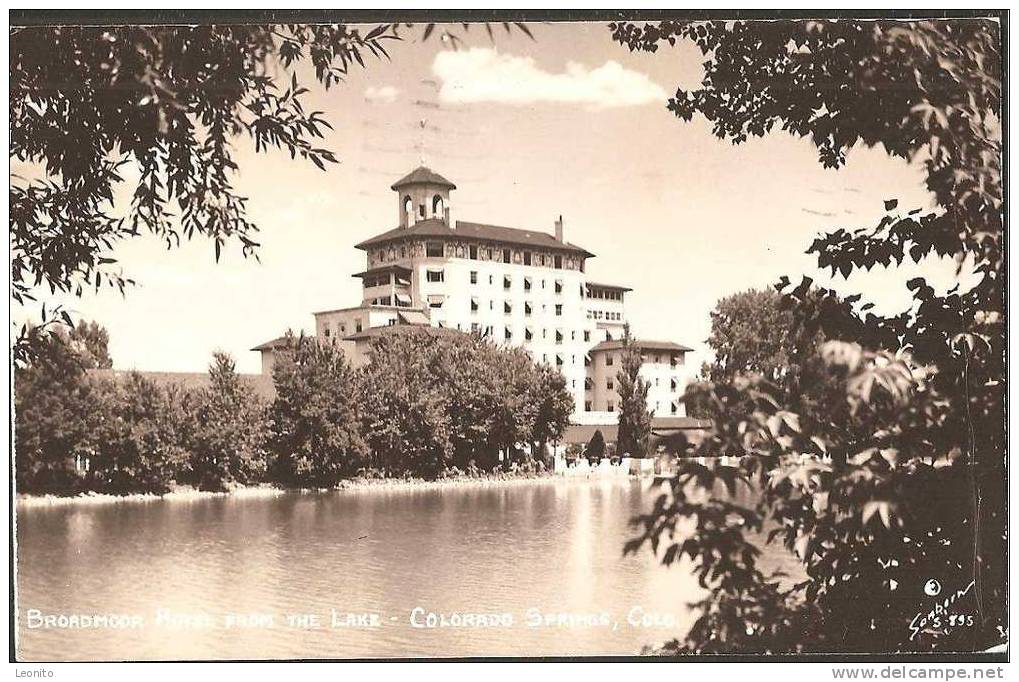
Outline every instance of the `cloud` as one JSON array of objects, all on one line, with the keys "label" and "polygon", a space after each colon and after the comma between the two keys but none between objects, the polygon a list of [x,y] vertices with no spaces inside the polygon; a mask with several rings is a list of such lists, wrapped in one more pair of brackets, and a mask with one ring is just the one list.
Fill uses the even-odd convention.
[{"label": "cloud", "polygon": [[473,48],[469,50],[440,52],[434,60],[432,70],[442,83],[439,93],[440,100],[449,103],[493,102],[515,105],[524,105],[542,102],[583,104],[595,109],[640,105],[653,102],[664,103],[667,95],[663,88],[642,73],[629,70],[613,60],[593,69],[577,62],[569,62],[563,73],[551,73],[538,68],[533,58],[502,54],[490,48]]},{"label": "cloud", "polygon": [[389,103],[395,101],[399,93],[398,89],[389,85],[379,87],[371,86],[366,89],[364,95],[366,100],[370,102],[384,102]]}]

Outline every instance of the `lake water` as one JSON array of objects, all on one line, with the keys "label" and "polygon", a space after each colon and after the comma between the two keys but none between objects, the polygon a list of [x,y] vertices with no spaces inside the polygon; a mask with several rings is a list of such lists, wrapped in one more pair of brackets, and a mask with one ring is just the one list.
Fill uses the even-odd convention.
[{"label": "lake water", "polygon": [[[684,633],[694,618],[685,605],[699,597],[701,589],[685,567],[662,568],[646,549],[636,556],[622,557],[630,517],[650,507],[649,483],[632,480],[543,480],[502,485],[285,494],[273,497],[223,497],[18,508],[18,655],[21,660],[225,659],[474,656],[626,655]],[[27,627],[62,614],[113,614],[125,628]],[[444,613],[448,625],[466,614],[500,614],[466,627],[425,627]]]}]

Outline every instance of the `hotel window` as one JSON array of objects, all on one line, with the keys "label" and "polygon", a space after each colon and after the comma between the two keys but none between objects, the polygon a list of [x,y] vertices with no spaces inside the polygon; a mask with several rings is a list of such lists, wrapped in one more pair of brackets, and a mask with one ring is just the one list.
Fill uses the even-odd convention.
[{"label": "hotel window", "polygon": [[558,316],[562,316],[563,306],[562,304],[556,304],[555,307],[555,315]]},{"label": "hotel window", "polygon": [[530,341],[532,339],[533,335],[533,334],[530,328],[528,327],[529,328],[525,328],[524,337],[526,341]]},{"label": "hotel window", "polygon": [[591,358],[589,355],[585,355],[584,365],[587,367],[591,366],[592,362]]},{"label": "hotel window", "polygon": [[606,387],[609,391],[614,389],[614,383],[612,378],[608,378],[606,381]]},{"label": "hotel window", "polygon": [[547,338],[547,329],[542,328],[542,337],[543,339]]},{"label": "hotel window", "polygon": [[472,296],[470,304],[470,308],[471,312],[476,312],[479,310],[479,306],[478,299],[473,297]]},{"label": "hotel window", "polygon": [[490,300],[490,310],[494,310],[494,300]]},{"label": "hotel window", "polygon": [[556,330],[555,341],[556,345],[561,345],[563,341],[563,334],[558,330]]},{"label": "hotel window", "polygon": [[426,257],[443,257],[443,246],[442,242],[426,242]]},{"label": "hotel window", "polygon": [[505,340],[510,341],[512,340],[512,333],[511,328],[507,327],[504,332],[504,336]]},{"label": "hotel window", "polygon": [[346,325],[341,324],[339,325],[338,326],[340,335],[341,334],[345,334],[346,331],[345,326]]},{"label": "hotel window", "polygon": [[575,341],[576,337],[576,333],[575,331],[571,331],[571,341]]},{"label": "hotel window", "polygon": [[510,302],[506,301],[504,303],[504,314],[508,314],[512,313],[512,306]]},{"label": "hotel window", "polygon": [[524,315],[529,317],[532,313],[532,307],[530,303],[531,302],[525,302],[524,305]]},{"label": "hotel window", "polygon": [[426,280],[429,282],[444,282],[444,270],[426,270]]},{"label": "hotel window", "polygon": [[561,367],[562,366],[564,361],[562,356],[558,354],[556,354],[556,363],[557,367]]},{"label": "hotel window", "polygon": [[433,295],[428,297],[428,303],[431,308],[441,308],[444,302],[444,296],[437,296]]},{"label": "hotel window", "polygon": [[670,387],[672,391],[676,391],[678,387],[678,382],[676,378],[672,378],[670,383]]},{"label": "hotel window", "polygon": [[554,257],[554,268],[557,269],[562,269],[562,256],[558,255],[557,255],[555,256]]},{"label": "hotel window", "polygon": [[532,253],[528,251],[525,251],[523,257],[524,261],[524,265],[530,266],[532,263]]},{"label": "hotel window", "polygon": [[525,277],[524,280],[524,291],[530,291],[531,289],[532,284],[531,279],[530,277]]},{"label": "hotel window", "polygon": [[480,329],[480,324],[476,322],[472,322],[474,323],[471,323],[471,332],[474,333],[479,333]]},{"label": "hotel window", "polygon": [[613,402],[609,401],[607,404],[607,411],[609,412],[613,412],[615,411],[615,407]]},{"label": "hotel window", "polygon": [[331,336],[331,331],[328,325],[327,324],[324,328],[324,334],[327,338]]},{"label": "hotel window", "polygon": [[584,333],[583,338],[585,342],[589,342],[590,340],[590,331],[585,329]]},{"label": "hotel window", "polygon": [[478,280],[478,272],[476,271],[471,271],[470,274],[470,283],[473,284],[477,284]]},{"label": "hotel window", "polygon": [[590,401],[585,401],[584,406],[584,411],[588,412],[592,411],[592,402]]},{"label": "hotel window", "polygon": [[474,260],[478,260],[478,247],[475,245],[469,245],[469,258]]},{"label": "hotel window", "polygon": [[489,285],[495,284],[494,283],[494,275],[490,275],[489,278]]},{"label": "hotel window", "polygon": [[672,403],[671,406],[671,412],[674,416],[678,411],[678,407],[676,403]]},{"label": "hotel window", "polygon": [[511,277],[507,275],[508,276],[504,276],[503,288],[508,291],[511,287],[512,281]]},{"label": "hotel window", "polygon": [[593,390],[594,386],[594,384],[593,380],[589,377],[585,378],[585,390]]},{"label": "hotel window", "polygon": [[504,263],[511,263],[511,253],[510,249],[502,249],[502,259]]},{"label": "hotel window", "polygon": [[605,365],[608,366],[612,366],[614,362],[614,357],[610,354],[605,356]]},{"label": "hotel window", "polygon": [[554,286],[554,290],[556,294],[561,294],[563,289],[563,284],[561,280],[555,280]]},{"label": "hotel window", "polygon": [[356,329],[355,333],[360,333],[362,330],[362,321],[360,320],[356,320]]}]

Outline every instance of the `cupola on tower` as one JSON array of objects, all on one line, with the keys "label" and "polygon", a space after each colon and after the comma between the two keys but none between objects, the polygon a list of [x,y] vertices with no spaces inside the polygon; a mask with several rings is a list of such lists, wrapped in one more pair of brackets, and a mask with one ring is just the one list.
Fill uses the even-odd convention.
[{"label": "cupola on tower", "polygon": [[449,211],[449,192],[457,187],[453,183],[426,167],[421,166],[392,185],[391,188],[398,193],[399,217],[399,226],[405,228],[423,220],[433,219],[442,220],[448,227],[450,224]]}]

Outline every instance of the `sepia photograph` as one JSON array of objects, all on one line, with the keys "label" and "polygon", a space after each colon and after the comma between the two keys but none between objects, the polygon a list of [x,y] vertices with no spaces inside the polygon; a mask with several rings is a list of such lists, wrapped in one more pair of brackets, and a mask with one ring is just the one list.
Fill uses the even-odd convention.
[{"label": "sepia photograph", "polygon": [[951,662],[971,679],[1002,679],[1009,652],[1005,186],[1007,10],[840,12],[473,10],[11,10],[9,15],[10,275],[9,372],[10,664],[37,678],[64,662],[541,661],[832,662],[834,677],[856,677],[861,663]]}]

